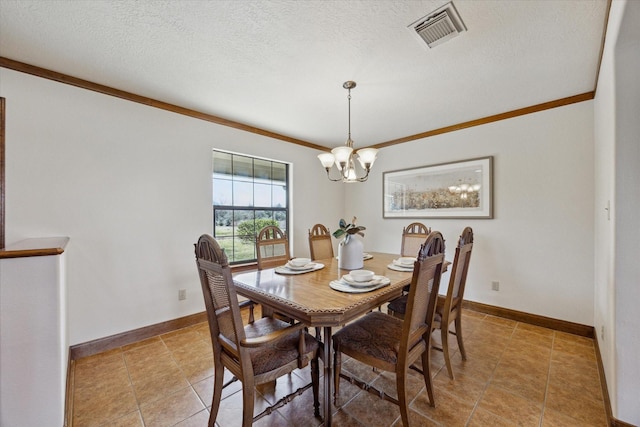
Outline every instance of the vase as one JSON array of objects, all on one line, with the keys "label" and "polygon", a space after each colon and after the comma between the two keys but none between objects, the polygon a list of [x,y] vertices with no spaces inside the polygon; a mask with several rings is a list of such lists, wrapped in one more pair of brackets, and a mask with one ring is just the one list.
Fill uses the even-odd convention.
[{"label": "vase", "polygon": [[361,240],[352,235],[348,239],[344,239],[339,243],[338,250],[338,258],[339,268],[350,270],[361,269],[363,266],[363,244]]}]

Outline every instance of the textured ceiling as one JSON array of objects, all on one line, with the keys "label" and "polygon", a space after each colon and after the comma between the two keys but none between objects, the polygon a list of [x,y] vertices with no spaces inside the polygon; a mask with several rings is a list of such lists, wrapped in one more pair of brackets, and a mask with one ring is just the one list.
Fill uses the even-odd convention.
[{"label": "textured ceiling", "polygon": [[441,0],[405,1],[370,0],[364,1],[190,1],[166,0],[114,1],[86,0],[30,1],[0,0],[0,56],[15,60],[317,144],[331,146],[343,144],[347,131],[347,91],[341,87],[345,80],[356,80],[357,86],[352,92],[352,136],[358,148],[594,90],[607,8],[606,0],[454,0],[468,31],[432,50],[421,44],[406,26],[448,2]]}]

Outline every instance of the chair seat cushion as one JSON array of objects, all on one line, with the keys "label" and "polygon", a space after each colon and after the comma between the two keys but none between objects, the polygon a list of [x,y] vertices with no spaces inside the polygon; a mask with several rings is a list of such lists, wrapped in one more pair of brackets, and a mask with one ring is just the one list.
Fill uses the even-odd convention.
[{"label": "chair seat cushion", "polygon": [[399,314],[404,315],[406,311],[406,307],[408,298],[408,295],[404,295],[402,296],[397,298],[391,301],[388,305],[388,309],[394,312]]},{"label": "chair seat cushion", "polygon": [[383,313],[376,311],[368,314],[364,317],[344,327],[333,336],[334,345],[346,354],[358,353],[364,355],[392,364],[396,364],[398,360],[399,347],[402,334],[402,320],[393,317]]},{"label": "chair seat cushion", "polygon": [[[404,295],[391,301],[388,305],[388,309],[398,314],[403,315],[405,314],[406,310],[408,295]],[[441,320],[442,315],[442,311],[444,304],[445,298],[441,296],[438,296],[437,304],[436,308],[435,319],[439,323]]]},{"label": "chair seat cushion", "polygon": [[[299,330],[293,332],[272,343],[272,344],[250,349],[251,358],[254,374],[257,375],[265,373],[281,367],[293,361],[297,360],[299,356],[298,345],[300,334]],[[262,336],[290,326],[290,324],[274,318],[261,318],[250,324],[245,327],[245,333],[247,338],[252,338]],[[313,354],[318,348],[318,341],[308,333],[304,333],[306,355],[307,354],[311,360]]]}]

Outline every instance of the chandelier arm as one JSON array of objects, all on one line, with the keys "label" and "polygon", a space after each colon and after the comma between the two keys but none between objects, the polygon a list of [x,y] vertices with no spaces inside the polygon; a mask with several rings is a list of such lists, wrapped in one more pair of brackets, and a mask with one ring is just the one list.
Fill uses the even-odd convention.
[{"label": "chandelier arm", "polygon": [[[355,162],[352,162],[350,168],[344,168],[342,172],[343,177],[342,182],[363,182],[367,180],[370,172],[370,168],[363,168],[360,166],[356,169]],[[348,170],[351,169],[354,171],[354,176],[351,178],[348,177]],[[364,171],[364,175],[359,177],[357,175],[357,169],[360,169]]]},{"label": "chandelier arm", "polygon": [[364,176],[357,179],[359,181],[357,182],[362,182],[367,181],[369,174],[369,170],[367,170],[369,169],[365,170],[366,174]]},{"label": "chandelier arm", "polygon": [[331,181],[336,182],[345,180],[344,179],[344,177],[343,177],[341,172],[340,176],[341,174],[340,178],[337,178],[335,179],[330,176],[330,170],[334,168],[325,168],[327,174],[327,178]]}]

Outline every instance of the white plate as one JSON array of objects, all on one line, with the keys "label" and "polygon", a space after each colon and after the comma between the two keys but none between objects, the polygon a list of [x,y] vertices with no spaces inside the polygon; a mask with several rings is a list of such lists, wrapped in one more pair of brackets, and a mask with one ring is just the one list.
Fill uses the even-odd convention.
[{"label": "white plate", "polygon": [[287,262],[284,267],[294,271],[301,271],[310,270],[314,268],[316,264],[312,262],[307,264],[303,266],[295,266]]},{"label": "white plate", "polygon": [[374,286],[385,282],[390,282],[390,280],[384,276],[374,275],[372,280],[364,282],[358,282],[353,279],[350,274],[342,275],[342,280],[353,287],[366,288]]},{"label": "white plate", "polygon": [[333,289],[341,292],[352,293],[361,293],[370,292],[389,285],[390,281],[385,281],[371,287],[360,288],[358,287],[354,287],[345,282],[341,280],[335,280],[330,282],[329,286]]},{"label": "white plate", "polygon": [[324,264],[320,263],[312,263],[313,265],[314,266],[310,269],[298,270],[289,269],[291,268],[284,266],[279,266],[275,268],[275,272],[281,274],[290,275],[303,274],[318,270],[324,268]]},{"label": "white plate", "polygon": [[414,264],[416,260],[415,258],[407,257],[401,257],[401,258],[393,260],[393,264],[403,267],[408,268],[413,268]]},{"label": "white plate", "polygon": [[390,263],[392,264],[387,265],[387,268],[391,270],[405,272],[412,272],[413,270],[413,266],[409,267],[406,267],[394,264],[395,263]]}]

